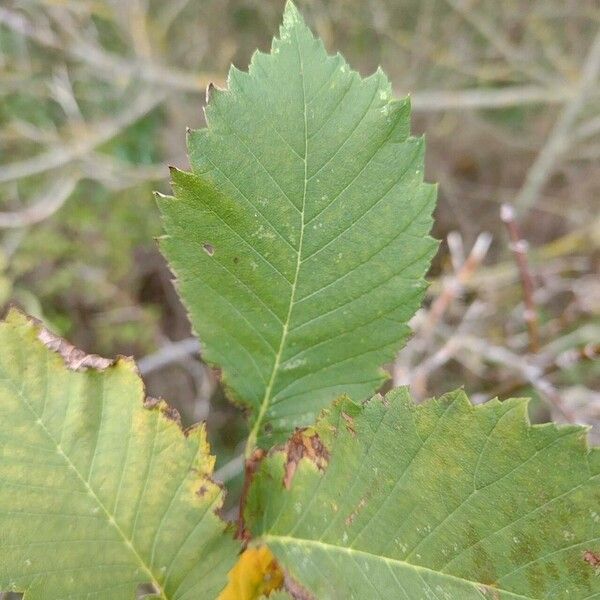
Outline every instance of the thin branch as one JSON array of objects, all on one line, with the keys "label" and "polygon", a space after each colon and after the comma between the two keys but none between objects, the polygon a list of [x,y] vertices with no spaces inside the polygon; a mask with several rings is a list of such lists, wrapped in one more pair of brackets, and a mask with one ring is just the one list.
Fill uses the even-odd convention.
[{"label": "thin branch", "polygon": [[[452,276],[443,278],[440,292],[431,305],[428,311],[422,311],[417,314],[413,322],[416,335],[412,342],[400,353],[394,362],[392,372],[394,386],[405,385],[414,381],[415,375],[412,371],[412,358],[416,351],[416,343],[422,350],[428,346],[435,330],[452,303],[463,290],[465,285],[469,281],[483,261],[491,243],[491,235],[485,231],[479,235],[469,255],[465,261],[457,264],[460,259],[455,253],[453,264],[455,272]],[[449,234],[449,246],[452,251],[457,249],[457,237]],[[440,356],[436,356],[434,360],[443,359],[445,350]],[[425,382],[421,377],[420,384],[424,390]],[[452,349],[451,344],[446,350]]]},{"label": "thin branch", "polygon": [[145,116],[155,108],[160,105],[166,96],[166,92],[143,93],[114,118],[91,125],[87,134],[80,135],[77,139],[73,140],[70,146],[62,147],[42,153],[29,159],[0,166],[0,182],[11,181],[38,174],[64,166],[84,156],[99,146],[105,143]]},{"label": "thin branch", "polygon": [[42,221],[58,211],[72,194],[76,186],[78,181],[77,177],[70,176],[57,179],[49,189],[42,192],[38,198],[29,206],[21,211],[9,212],[0,212],[0,228],[19,228],[29,226]]},{"label": "thin branch", "polygon": [[505,225],[509,236],[523,291],[523,300],[525,308],[523,316],[526,323],[529,336],[529,345],[530,351],[535,353],[539,351],[540,346],[537,310],[534,299],[535,285],[529,266],[527,255],[528,249],[528,245],[527,241],[523,239],[518,225],[515,219],[515,213],[513,207],[508,204],[503,204],[501,208],[501,219]]},{"label": "thin branch", "polygon": [[[587,222],[584,226],[540,247],[533,248],[529,254],[529,258],[533,264],[544,264],[559,258],[565,260],[572,254],[588,253],[600,247],[600,238],[597,233],[600,229],[600,216]],[[518,279],[518,269],[512,260],[479,269],[470,280],[464,283],[465,288],[470,291],[497,289],[510,284]],[[444,285],[444,280],[441,276],[430,280],[428,295],[432,298],[441,293]],[[579,259],[573,256],[574,264],[565,265],[575,269]]]},{"label": "thin branch", "polygon": [[100,48],[81,39],[77,40],[70,44],[63,45],[58,37],[50,30],[41,30],[30,23],[21,15],[0,7],[0,23],[10,29],[45,47],[62,52],[72,59],[95,68],[95,73],[114,81],[116,77],[131,80],[139,80],[166,88],[174,88],[182,91],[204,93],[210,81],[223,86],[223,77],[215,73],[196,73],[183,71],[173,66],[162,66],[148,60],[131,60]]},{"label": "thin branch", "polygon": [[545,144],[527,175],[526,179],[514,203],[518,213],[523,214],[532,208],[537,201],[544,187],[554,171],[559,159],[569,147],[571,131],[578,117],[594,91],[600,71],[600,31],[598,31],[582,67],[580,80],[575,89],[575,93],[569,103],[565,105],[554,126]]},{"label": "thin branch", "polygon": [[564,406],[561,396],[551,383],[545,378],[543,369],[526,358],[515,354],[506,348],[494,345],[488,340],[483,340],[472,336],[462,335],[459,342],[462,346],[484,357],[491,362],[503,365],[516,372],[536,390],[544,401],[568,422],[576,422],[576,417],[571,410]]},{"label": "thin branch", "polygon": [[501,33],[501,29],[486,20],[479,11],[475,11],[470,0],[444,0],[450,6],[483,37],[498,51],[513,68],[528,75],[534,79],[546,83],[551,79],[543,70],[539,68],[531,61],[531,57],[524,54],[517,48]]},{"label": "thin branch", "polygon": [[427,395],[427,382],[430,374],[443,366],[452,359],[460,348],[460,337],[474,319],[481,315],[484,309],[484,304],[478,301],[474,301],[467,309],[462,317],[461,321],[444,344],[439,349],[416,365],[412,370],[411,383],[411,390],[416,398],[421,399]]},{"label": "thin branch", "polygon": [[137,366],[141,375],[147,375],[153,372],[161,369],[171,364],[176,363],[188,358],[192,355],[200,353],[200,342],[195,338],[191,337],[176,342],[172,342],[164,346],[155,352],[142,358],[137,361]]},{"label": "thin branch", "polygon": [[421,330],[422,336],[426,339],[429,337],[446,312],[453,301],[463,290],[465,285],[471,278],[484,259],[490,246],[492,239],[491,234],[483,232],[477,238],[468,257],[456,273],[444,281],[441,293],[433,302],[428,312]]},{"label": "thin branch", "polygon": [[[58,39],[50,32],[42,33],[20,16],[0,7],[0,23],[42,45],[64,52],[73,59],[87,64],[97,69],[96,73],[108,77],[112,80],[117,76],[134,80],[141,80],[154,85],[194,93],[204,94],[209,82],[223,86],[225,77],[216,73],[197,73],[179,70],[171,66],[163,66],[147,61],[132,61],[112,53],[107,52],[82,41],[63,48]],[[412,108],[418,112],[436,112],[450,110],[506,108],[513,106],[535,104],[563,104],[572,100],[574,93],[572,86],[558,86],[548,87],[532,85],[525,85],[496,89],[468,89],[451,91],[443,90],[419,90],[411,92]],[[399,96],[406,96],[407,90],[400,89],[395,92]]]},{"label": "thin branch", "polygon": [[498,89],[466,89],[453,91],[421,90],[411,94],[412,105],[415,111],[430,112],[452,110],[505,108],[522,105],[537,104],[561,104],[571,101],[574,95],[573,89],[566,86],[547,87],[532,85],[526,85],[518,86],[514,85],[509,87]]},{"label": "thin branch", "polygon": [[[554,373],[571,367],[580,362],[584,362],[596,360],[600,357],[600,344],[595,343],[591,343],[564,351],[555,358],[550,358],[540,365],[543,377],[548,377]],[[502,383],[491,392],[481,397],[481,401],[486,401],[495,397],[507,398],[518,392],[529,382],[521,377],[516,378]]]}]

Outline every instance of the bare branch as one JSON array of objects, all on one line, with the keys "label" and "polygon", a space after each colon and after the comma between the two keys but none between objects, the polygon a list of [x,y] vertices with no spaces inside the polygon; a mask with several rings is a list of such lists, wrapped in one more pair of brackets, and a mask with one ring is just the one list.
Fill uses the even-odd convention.
[{"label": "bare branch", "polygon": [[78,181],[77,177],[70,176],[57,179],[48,190],[43,191],[33,204],[20,211],[10,212],[0,212],[0,228],[17,228],[29,226],[42,221],[58,211],[63,205],[73,192]]},{"label": "bare branch", "polygon": [[196,338],[191,337],[176,342],[172,342],[161,348],[155,352],[140,359],[137,362],[138,369],[141,375],[147,375],[166,366],[188,358],[192,355],[200,353],[200,344]]},{"label": "bare branch", "polygon": [[527,257],[528,247],[527,241],[523,239],[520,230],[516,221],[513,207],[508,204],[503,204],[501,208],[501,219],[505,224],[511,243],[511,249],[514,255],[520,278],[523,291],[523,299],[525,307],[523,316],[527,326],[529,337],[530,352],[538,352],[540,347],[539,334],[539,327],[536,307],[534,297],[535,285],[530,271]]},{"label": "bare branch", "polygon": [[556,122],[552,131],[545,144],[528,173],[525,181],[514,203],[518,213],[523,214],[533,207],[537,201],[542,190],[554,171],[558,160],[569,147],[571,130],[576,120],[596,87],[598,76],[600,72],[600,30],[596,36],[591,46],[582,68],[579,84],[575,87],[576,92],[568,104],[566,104]]},{"label": "bare branch", "polygon": [[6,182],[42,173],[65,165],[84,156],[96,148],[114,137],[157,107],[166,98],[166,92],[155,92],[153,93],[142,93],[119,114],[115,118],[97,123],[90,126],[87,134],[80,135],[77,139],[73,140],[70,146],[53,149],[26,160],[5,165],[0,167],[0,182]]},{"label": "bare branch", "polygon": [[519,374],[527,382],[536,389],[540,396],[553,410],[559,414],[568,422],[576,422],[576,417],[564,404],[560,395],[551,383],[545,377],[544,370],[527,359],[512,352],[506,348],[494,345],[487,340],[483,340],[472,336],[465,335],[460,338],[459,342],[464,348],[468,348],[484,357],[490,361],[505,366]]},{"label": "bare branch", "polygon": [[[0,23],[16,31],[42,45],[63,51],[73,59],[87,64],[97,69],[96,73],[112,80],[117,76],[128,79],[141,80],[154,85],[189,92],[204,94],[207,86],[211,82],[224,86],[223,74],[186,72],[170,66],[161,66],[148,61],[132,61],[104,50],[80,40],[73,44],[62,48],[57,37],[50,33],[41,34],[37,29],[23,18],[0,7]],[[572,86],[557,86],[547,87],[536,85],[524,85],[497,89],[466,89],[453,91],[441,90],[418,90],[411,93],[412,106],[416,112],[438,112],[451,110],[504,108],[513,106],[533,104],[561,104],[571,101],[574,95]],[[395,93],[399,96],[406,96],[407,90],[398,89]]]},{"label": "bare branch", "polygon": [[479,235],[468,257],[457,272],[452,276],[445,280],[443,285],[441,294],[435,299],[430,308],[424,321],[421,331],[424,338],[428,338],[442,318],[455,298],[461,293],[465,285],[471,278],[484,259],[491,244],[492,238],[489,233],[485,232]]},{"label": "bare branch", "polygon": [[423,90],[414,92],[411,96],[412,104],[415,111],[429,112],[471,109],[490,109],[532,104],[562,104],[571,100],[574,95],[573,89],[566,86],[552,87],[546,87],[531,85],[514,86],[498,89],[467,89],[452,91]]},{"label": "bare branch", "polygon": [[531,58],[523,53],[517,48],[504,36],[498,28],[484,18],[481,12],[473,9],[473,3],[469,0],[444,0],[458,13],[482,36],[497,50],[514,69],[526,74],[536,80],[546,83],[551,82],[552,78],[547,75],[544,71],[537,67],[532,63]]}]

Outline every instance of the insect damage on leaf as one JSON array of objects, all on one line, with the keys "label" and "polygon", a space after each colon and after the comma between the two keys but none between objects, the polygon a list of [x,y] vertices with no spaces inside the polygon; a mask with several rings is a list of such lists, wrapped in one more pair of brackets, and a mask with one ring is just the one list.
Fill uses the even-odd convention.
[{"label": "insect damage on leaf", "polygon": [[295,432],[285,446],[286,461],[283,482],[284,487],[288,489],[291,487],[292,481],[298,465],[301,459],[305,458],[309,460],[318,468],[322,470],[325,468],[329,459],[329,453],[323,444],[317,432],[310,429],[303,429]]},{"label": "insect damage on leaf", "polygon": [[410,332],[407,323],[420,304],[426,285],[423,278],[438,245],[429,236],[436,191],[434,186],[424,183],[424,139],[410,137],[410,102],[392,99],[390,83],[381,70],[366,78],[351,70],[341,55],[329,56],[320,40],[315,38],[292,3],[287,4],[279,36],[273,40],[270,54],[255,52],[247,72],[231,68],[226,91],[211,87],[207,90],[206,128],[187,134],[191,173],[171,169],[173,197],[157,196],[166,234],[159,243],[176,277],[176,284],[203,345],[203,359],[222,368],[223,381],[232,399],[249,409],[251,424],[246,457],[258,446],[264,449],[285,441],[296,428],[310,426],[319,411],[344,392],[362,400],[374,392],[388,376],[380,366],[391,360]]},{"label": "insect damage on leaf", "polygon": [[586,550],[583,555],[584,560],[591,566],[597,568],[595,569],[600,569],[600,554],[589,550]]}]

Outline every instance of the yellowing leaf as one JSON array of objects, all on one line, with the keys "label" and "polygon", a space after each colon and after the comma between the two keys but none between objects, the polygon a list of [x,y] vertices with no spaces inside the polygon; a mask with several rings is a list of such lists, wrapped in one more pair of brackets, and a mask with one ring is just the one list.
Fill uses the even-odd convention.
[{"label": "yellowing leaf", "polygon": [[182,433],[176,413],[162,401],[144,401],[144,388],[132,360],[124,359],[112,362],[79,351],[28,320],[25,316],[13,310],[0,327],[0,591],[24,591],[26,600],[58,600],[92,598],[96,600],[133,600],[137,585],[151,583],[159,600],[193,599],[214,600],[226,584],[226,574],[235,560],[239,547],[216,512],[222,504],[223,492],[210,478],[214,461],[209,452],[203,425]]},{"label": "yellowing leaf", "polygon": [[257,600],[264,596],[268,596],[274,591],[281,589],[283,582],[283,575],[271,551],[265,546],[249,548],[241,554],[240,558],[229,574],[229,582],[217,600]]}]

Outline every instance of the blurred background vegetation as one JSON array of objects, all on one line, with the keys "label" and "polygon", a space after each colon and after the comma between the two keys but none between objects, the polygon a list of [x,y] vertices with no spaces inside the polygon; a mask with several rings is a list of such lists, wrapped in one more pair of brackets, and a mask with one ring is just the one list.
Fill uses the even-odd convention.
[{"label": "blurred background vegetation", "polygon": [[[341,50],[353,67],[366,75],[381,64],[399,95],[412,94],[415,133],[428,132],[427,179],[441,182],[435,234],[443,243],[430,275],[432,283],[426,305],[413,320],[414,337],[390,368],[394,384],[410,384],[418,399],[463,385],[476,401],[511,395],[531,395],[533,419],[600,423],[600,370],[597,358],[600,335],[600,77],[600,4],[595,0],[300,0],[296,2],[330,50]],[[266,51],[282,17],[282,0],[0,0],[0,304],[16,304],[89,353],[135,355],[151,396],[164,396],[179,409],[186,424],[207,418],[221,478],[235,488],[242,462],[237,456],[246,431],[244,418],[222,398],[217,374],[202,366],[199,350],[154,239],[161,229],[151,190],[169,191],[167,164],[186,168],[185,127],[202,127],[206,84],[225,85],[229,63],[245,68],[255,47]]]}]

